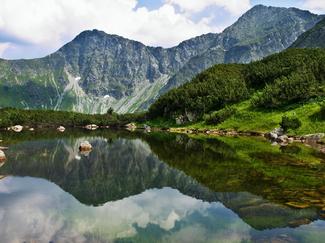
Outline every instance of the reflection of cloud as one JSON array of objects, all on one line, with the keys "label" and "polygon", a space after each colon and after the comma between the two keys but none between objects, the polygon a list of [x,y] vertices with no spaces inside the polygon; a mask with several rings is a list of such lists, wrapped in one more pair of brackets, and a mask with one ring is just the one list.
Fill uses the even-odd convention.
[{"label": "reflection of cloud", "polygon": [[[42,179],[13,177],[7,177],[0,181],[0,230],[1,242],[19,242],[28,241],[47,242],[51,241],[58,242],[106,242],[119,238],[148,235],[155,236],[155,232],[167,232],[159,236],[159,242],[240,242],[256,237],[264,236],[262,231],[254,231],[232,212],[219,203],[208,203],[182,194],[178,191],[170,188],[152,189],[137,195],[113,202],[109,202],[99,207],[86,206],[80,203],[74,198],[54,184]],[[320,237],[325,226],[323,222],[317,221],[309,225],[305,225],[295,229],[282,229],[268,230],[266,234],[275,236],[284,233],[290,235],[295,234],[296,237],[303,234],[306,239],[315,239]]]},{"label": "reflection of cloud", "polygon": [[[93,207],[82,205],[71,196],[53,184],[41,179],[9,177],[0,182],[0,196],[1,200],[0,209],[0,235],[5,242],[19,242],[33,240],[44,242],[53,241],[82,242],[89,241],[89,237],[94,236],[107,240],[111,240],[121,237],[133,237],[137,232],[134,225],[144,229],[150,224],[168,231],[174,229],[177,223],[186,220],[189,225],[199,231],[197,235],[207,234],[205,229],[188,219],[195,213],[203,216],[208,214],[207,210],[224,210],[229,211],[226,216],[232,218],[233,223],[237,222],[236,216],[218,203],[209,203],[186,196],[176,190],[169,188],[147,190],[139,195],[108,203],[99,207]],[[178,237],[183,237],[181,232],[187,232],[185,228],[178,232]],[[221,213],[219,217],[225,217]],[[248,227],[244,226],[246,232]]]}]

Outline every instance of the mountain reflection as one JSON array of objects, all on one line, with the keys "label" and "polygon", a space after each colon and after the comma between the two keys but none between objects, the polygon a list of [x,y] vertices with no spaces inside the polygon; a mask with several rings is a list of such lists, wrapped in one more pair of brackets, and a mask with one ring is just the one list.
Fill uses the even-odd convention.
[{"label": "mountain reflection", "polygon": [[[150,238],[168,242],[187,241],[198,238],[193,242],[207,242],[214,239],[223,239],[232,242],[263,239],[267,236],[278,240],[279,232],[290,233],[288,237],[292,240],[303,232],[307,238],[323,227],[322,215],[324,176],[324,156],[310,149],[301,147],[289,150],[294,153],[287,153],[262,141],[250,138],[221,138],[217,139],[197,138],[161,133],[148,134],[121,132],[97,132],[88,133],[77,132],[60,135],[48,133],[38,134],[31,139],[26,134],[4,135],[10,148],[6,153],[8,160],[0,169],[0,174],[6,177],[0,181],[0,200],[1,234],[11,240],[15,229],[17,239],[36,239],[40,241],[54,240],[55,242],[64,240],[77,242],[92,241],[96,242],[126,239],[140,242]],[[87,155],[79,154],[79,144],[86,139],[93,145],[93,150]],[[288,202],[301,206],[301,209],[289,207]]]}]

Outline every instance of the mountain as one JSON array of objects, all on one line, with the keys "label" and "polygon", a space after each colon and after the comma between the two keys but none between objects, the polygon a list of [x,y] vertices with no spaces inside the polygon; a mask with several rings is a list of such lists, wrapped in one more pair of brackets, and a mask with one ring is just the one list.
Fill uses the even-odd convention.
[{"label": "mountain", "polygon": [[80,111],[90,113],[105,113],[110,106],[117,112],[132,112],[142,109],[146,109],[160,95],[172,88],[181,85],[203,70],[217,63],[225,63],[238,62],[245,63],[262,58],[270,54],[284,50],[292,44],[300,34],[313,27],[322,17],[296,8],[280,8],[257,5],[246,13],[234,24],[219,34],[207,34],[187,40],[172,48],[148,47],[139,42],[130,40],[114,35],[109,35],[101,31],[95,30],[82,32],[77,37],[54,53],[43,58],[28,60],[0,60],[0,107],[12,106],[27,109],[31,108]]},{"label": "mountain", "polygon": [[298,48],[315,48],[319,47],[321,48],[325,48],[325,18],[324,18],[311,29],[304,33],[293,43],[291,47]]}]

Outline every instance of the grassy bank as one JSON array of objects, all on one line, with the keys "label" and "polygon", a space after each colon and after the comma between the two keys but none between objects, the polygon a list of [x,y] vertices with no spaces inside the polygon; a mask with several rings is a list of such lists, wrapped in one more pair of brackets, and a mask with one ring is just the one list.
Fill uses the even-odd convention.
[{"label": "grassy bank", "polygon": [[313,101],[303,104],[292,105],[281,109],[275,109],[271,110],[259,109],[254,108],[250,105],[250,101],[245,101],[233,106],[234,112],[229,117],[219,124],[209,125],[205,120],[187,125],[186,127],[194,129],[209,129],[230,130],[234,130],[244,132],[254,131],[257,132],[268,132],[275,128],[281,126],[279,125],[283,116],[292,117],[297,117],[301,122],[301,126],[296,129],[290,129],[287,133],[294,135],[301,135],[314,133],[325,132],[325,120],[321,112],[321,108],[323,105],[323,101],[315,102]]}]

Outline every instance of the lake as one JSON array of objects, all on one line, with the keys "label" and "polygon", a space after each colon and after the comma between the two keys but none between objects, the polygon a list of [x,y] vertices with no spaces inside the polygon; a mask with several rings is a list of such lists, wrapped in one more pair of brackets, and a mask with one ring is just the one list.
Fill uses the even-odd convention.
[{"label": "lake", "polygon": [[[1,146],[8,145],[9,149],[5,151],[7,159],[0,168],[0,242],[198,242],[324,242],[325,236],[325,154],[302,144],[292,144],[286,147],[274,146],[262,138],[244,137],[222,137],[214,138],[202,135],[186,135],[156,132],[150,133],[106,130],[88,131],[76,130],[63,133],[52,131],[46,131],[14,133],[4,132],[0,133]],[[79,144],[87,139],[93,146],[92,152],[79,152]]]}]

